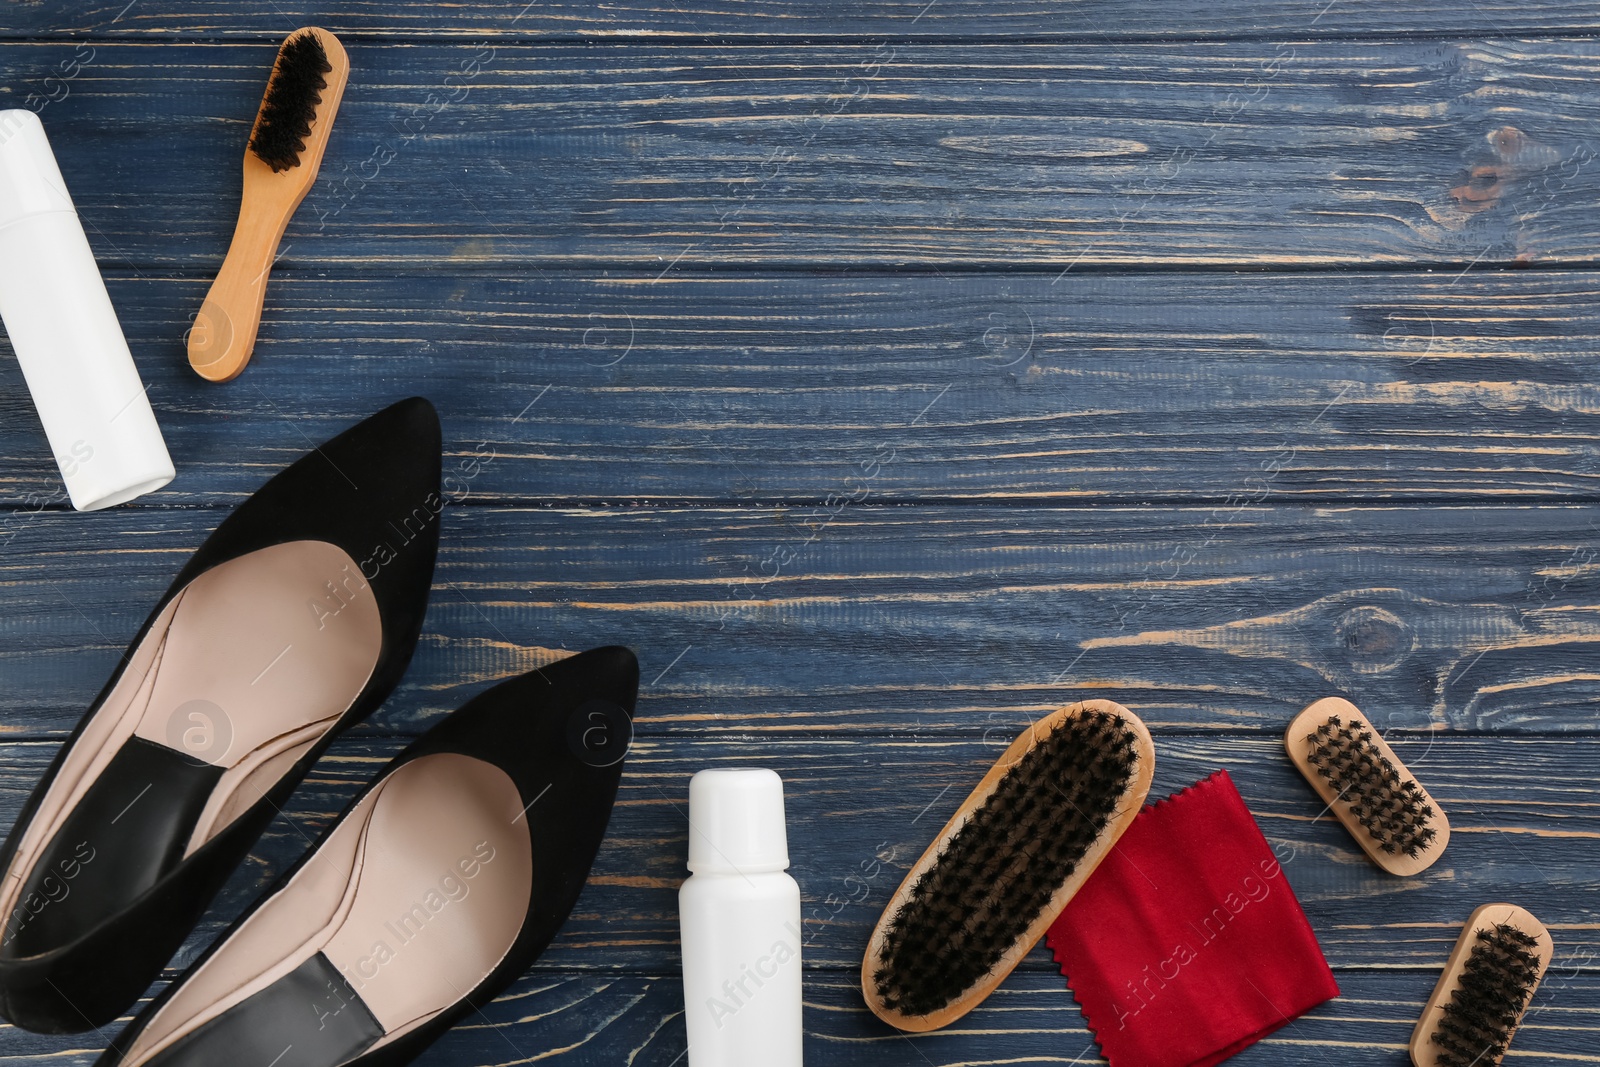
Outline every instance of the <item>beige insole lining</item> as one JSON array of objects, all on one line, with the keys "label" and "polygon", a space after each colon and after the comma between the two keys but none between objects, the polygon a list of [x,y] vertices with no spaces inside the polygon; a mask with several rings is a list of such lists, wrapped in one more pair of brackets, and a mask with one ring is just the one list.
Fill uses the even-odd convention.
[{"label": "beige insole lining", "polygon": [[[145,1027],[122,1063],[134,1067],[289,973],[319,951],[343,974],[385,1032],[378,1044],[387,1043],[449,1007],[475,988],[505,956],[524,924],[532,886],[531,844],[517,787],[500,768],[461,754],[439,753],[404,764],[373,789],[294,875],[199,968]],[[346,1009],[335,998],[315,1009],[332,1013]]]},{"label": "beige insole lining", "polygon": [[382,627],[375,596],[353,559],[339,547],[321,541],[297,541],[259,549],[204,572],[172,599],[131,654],[129,665],[68,754],[19,843],[0,893],[0,915],[12,914],[31,866],[111,759],[132,736],[174,749],[224,770],[192,834],[186,854],[198,848],[254,803],[335,724],[367,683],[381,653]]}]

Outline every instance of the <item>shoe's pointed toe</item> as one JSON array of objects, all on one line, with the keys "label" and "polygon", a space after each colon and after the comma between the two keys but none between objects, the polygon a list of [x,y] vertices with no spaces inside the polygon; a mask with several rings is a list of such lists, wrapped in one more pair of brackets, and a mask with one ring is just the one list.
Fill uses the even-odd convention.
[{"label": "shoe's pointed toe", "polygon": [[343,479],[354,491],[376,497],[402,501],[437,491],[442,443],[439,417],[433,404],[423,397],[414,397],[397,402],[369,417],[333,439],[306,458],[320,458],[327,464],[329,480],[334,484]]},{"label": "shoe's pointed toe", "polygon": [[393,404],[312,450],[275,476],[224,521],[173,584],[180,585],[220,559],[232,558],[268,544],[291,540],[315,540],[335,544],[350,557],[364,580],[373,582],[379,599],[414,600],[417,582],[430,580],[438,542],[438,520],[444,505],[441,489],[441,427],[433,404],[419,396]]},{"label": "shoe's pointed toe", "polygon": [[[621,646],[606,646],[584,654],[584,669],[594,672],[589,676],[597,691],[609,693],[619,704],[626,702],[631,710],[637,692],[640,668],[637,657],[631,649]],[[580,658],[574,657],[566,663]]]}]

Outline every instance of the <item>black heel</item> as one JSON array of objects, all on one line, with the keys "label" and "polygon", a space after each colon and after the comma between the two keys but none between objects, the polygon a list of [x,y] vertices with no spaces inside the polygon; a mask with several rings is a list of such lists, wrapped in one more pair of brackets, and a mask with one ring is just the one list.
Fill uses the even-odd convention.
[{"label": "black heel", "polygon": [[229,516],[186,564],[136,636],[122,662],[32,793],[1,853],[0,1013],[20,1027],[46,1032],[76,1032],[104,1025],[126,1009],[149,986],[275,813],[334,736],[375,709],[400,680],[419,636],[437,549],[440,496],[440,428],[431,403],[417,397],[391,406],[334,438],[274,477]]}]

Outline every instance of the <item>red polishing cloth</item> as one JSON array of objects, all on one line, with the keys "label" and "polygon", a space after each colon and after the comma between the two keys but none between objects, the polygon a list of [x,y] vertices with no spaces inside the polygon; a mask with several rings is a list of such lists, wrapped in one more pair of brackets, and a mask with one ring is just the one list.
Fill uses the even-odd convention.
[{"label": "red polishing cloth", "polygon": [[1166,800],[1145,808],[1045,935],[1111,1067],[1211,1067],[1246,1048],[1340,992],[1310,926],[1277,860],[1226,771],[1220,771]]}]

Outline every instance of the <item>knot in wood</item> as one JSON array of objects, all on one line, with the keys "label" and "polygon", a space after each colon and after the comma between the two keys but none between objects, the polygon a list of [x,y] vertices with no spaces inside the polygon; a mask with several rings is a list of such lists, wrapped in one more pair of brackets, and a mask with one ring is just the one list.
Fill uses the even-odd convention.
[{"label": "knot in wood", "polygon": [[1362,674],[1378,674],[1394,669],[1408,657],[1414,646],[1414,636],[1410,627],[1392,612],[1374,606],[1363,606],[1351,609],[1339,617],[1334,624],[1334,636],[1343,657],[1352,669]]}]

